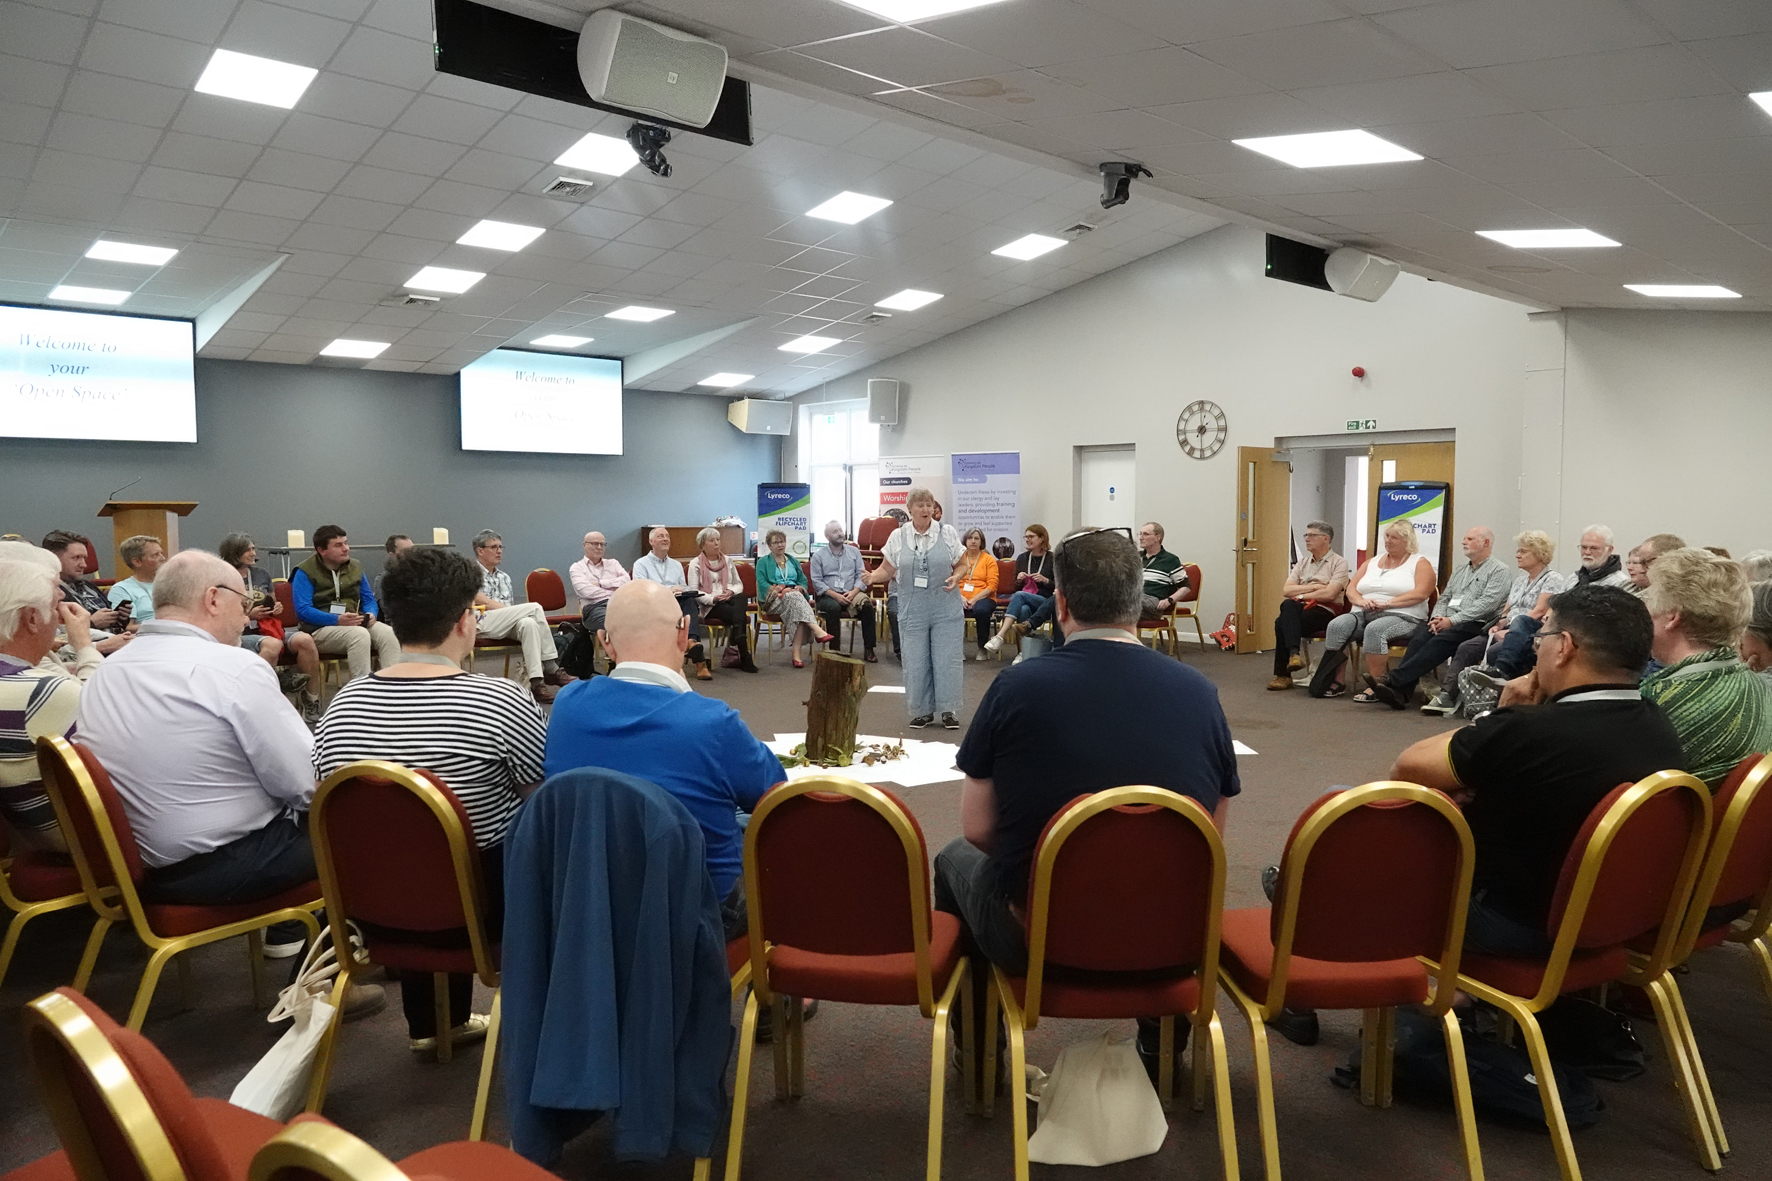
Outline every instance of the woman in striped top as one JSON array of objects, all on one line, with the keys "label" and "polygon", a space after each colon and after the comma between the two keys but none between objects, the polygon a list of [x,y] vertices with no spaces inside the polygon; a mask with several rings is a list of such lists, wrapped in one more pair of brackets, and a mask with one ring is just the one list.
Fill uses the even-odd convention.
[{"label": "woman in striped top", "polygon": [[[472,603],[481,586],[481,573],[467,557],[447,550],[413,549],[388,566],[382,589],[402,650],[402,662],[349,683],[337,693],[315,732],[315,772],[321,779],[354,760],[379,759],[435,773],[463,803],[481,853],[491,930],[495,940],[502,925],[502,847],[506,830],[526,791],[541,781],[547,729],[539,708],[524,688],[506,680],[461,672],[460,663],[472,650],[477,629]],[[435,1048],[434,988],[430,974],[399,972],[411,1048],[418,1052]],[[478,1040],[485,1036],[488,1017],[471,1013],[472,975],[450,975],[449,985],[453,1043]],[[432,933],[439,946],[467,946],[466,930]]]}]

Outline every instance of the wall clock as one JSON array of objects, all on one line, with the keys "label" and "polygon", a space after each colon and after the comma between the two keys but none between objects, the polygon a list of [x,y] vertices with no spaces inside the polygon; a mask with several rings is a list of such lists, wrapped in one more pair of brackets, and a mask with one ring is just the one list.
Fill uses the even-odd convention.
[{"label": "wall clock", "polygon": [[1210,458],[1220,450],[1226,441],[1228,424],[1223,409],[1210,400],[1196,400],[1185,407],[1178,419],[1176,430],[1178,442],[1183,451],[1193,458],[1202,460]]}]

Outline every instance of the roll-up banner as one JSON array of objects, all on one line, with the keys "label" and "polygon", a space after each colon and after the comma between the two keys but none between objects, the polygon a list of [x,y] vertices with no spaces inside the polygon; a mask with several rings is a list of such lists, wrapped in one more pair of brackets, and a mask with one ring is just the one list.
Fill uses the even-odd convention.
[{"label": "roll-up banner", "polygon": [[953,503],[944,520],[963,532],[978,527],[985,533],[985,548],[988,552],[999,539],[1007,539],[1014,547],[1019,545],[1021,534],[1019,452],[994,452],[990,453],[956,453],[951,456],[951,475]]},{"label": "roll-up banner", "polygon": [[949,455],[879,457],[878,461],[880,500],[880,513],[908,520],[906,501],[909,491],[917,487],[927,487],[943,507],[943,523],[952,523],[954,519],[949,474]]},{"label": "roll-up banner", "polygon": [[1394,520],[1408,520],[1415,528],[1420,553],[1434,566],[1437,579],[1447,570],[1449,539],[1444,532],[1449,506],[1450,484],[1438,481],[1406,481],[1380,484],[1378,491],[1377,532],[1371,542],[1373,554],[1383,554],[1382,530]]},{"label": "roll-up banner", "polygon": [[758,485],[758,553],[767,552],[766,534],[772,529],[780,529],[787,535],[787,553],[802,561],[809,557],[812,538],[811,517],[811,485],[803,483],[764,483]]}]

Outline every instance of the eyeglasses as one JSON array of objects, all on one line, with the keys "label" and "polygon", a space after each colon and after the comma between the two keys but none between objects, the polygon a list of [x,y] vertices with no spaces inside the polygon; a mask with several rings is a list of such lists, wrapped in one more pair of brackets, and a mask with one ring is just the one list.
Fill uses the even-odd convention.
[{"label": "eyeglasses", "polygon": [[1059,541],[1058,546],[1061,547],[1070,542],[1083,537],[1103,533],[1117,533],[1127,538],[1129,542],[1133,541],[1133,532],[1130,527],[1099,527],[1082,529],[1067,535]]},{"label": "eyeglasses", "polygon": [[1553,636],[1559,636],[1568,634],[1562,630],[1542,630],[1534,635],[1532,642],[1535,649],[1540,641]]},{"label": "eyeglasses", "polygon": [[244,606],[250,606],[252,600],[252,596],[244,592],[223,584],[215,584],[210,588],[227,591],[240,597]]}]

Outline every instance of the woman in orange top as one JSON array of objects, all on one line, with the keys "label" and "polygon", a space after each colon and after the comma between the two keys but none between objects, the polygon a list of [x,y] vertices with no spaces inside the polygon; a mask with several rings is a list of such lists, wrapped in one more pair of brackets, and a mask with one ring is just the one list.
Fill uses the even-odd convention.
[{"label": "woman in orange top", "polygon": [[965,548],[957,573],[958,588],[962,593],[965,613],[973,619],[979,651],[977,659],[986,660],[989,655],[984,646],[990,635],[990,623],[997,606],[994,599],[998,580],[997,560],[985,549],[986,539],[982,530],[974,527],[965,533],[963,539]]}]

